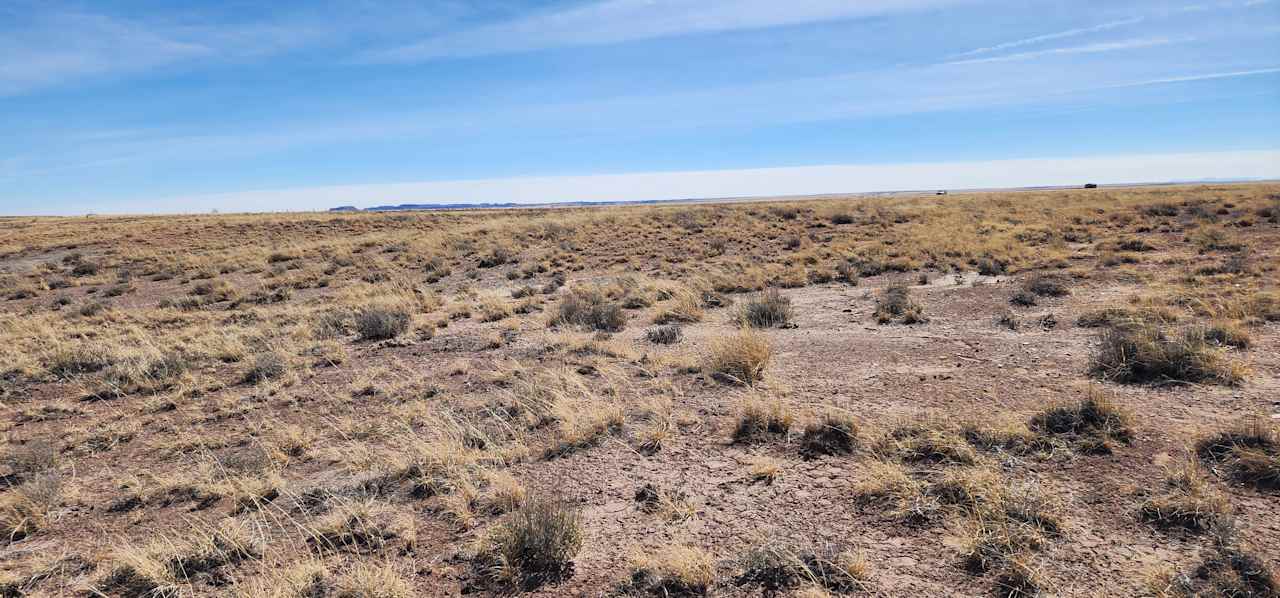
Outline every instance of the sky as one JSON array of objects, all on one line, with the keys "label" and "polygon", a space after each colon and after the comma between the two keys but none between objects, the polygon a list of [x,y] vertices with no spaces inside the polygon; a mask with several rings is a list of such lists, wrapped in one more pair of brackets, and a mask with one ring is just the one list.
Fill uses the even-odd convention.
[{"label": "sky", "polygon": [[0,0],[0,215],[319,210],[341,205],[425,203],[598,201],[1238,178],[1280,178],[1280,0],[549,0],[312,0],[306,1]]}]

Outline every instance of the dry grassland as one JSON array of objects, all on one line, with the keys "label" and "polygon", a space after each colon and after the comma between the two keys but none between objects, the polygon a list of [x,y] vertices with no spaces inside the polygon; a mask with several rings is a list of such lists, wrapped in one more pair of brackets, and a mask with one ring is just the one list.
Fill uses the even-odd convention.
[{"label": "dry grassland", "polygon": [[1280,184],[1241,184],[558,210],[0,219],[0,596],[408,597],[477,594],[664,596],[855,595],[1276,596],[1280,546]]}]

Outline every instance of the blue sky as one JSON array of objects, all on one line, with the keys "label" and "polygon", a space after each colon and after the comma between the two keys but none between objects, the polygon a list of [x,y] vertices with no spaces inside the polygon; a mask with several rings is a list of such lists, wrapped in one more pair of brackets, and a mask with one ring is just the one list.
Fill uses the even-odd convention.
[{"label": "blue sky", "polygon": [[1094,171],[1102,183],[1198,177],[1280,176],[1280,0],[1097,1],[1093,0],[642,0],[227,2],[0,0],[0,214],[325,209],[337,204],[650,198],[1062,183]]}]

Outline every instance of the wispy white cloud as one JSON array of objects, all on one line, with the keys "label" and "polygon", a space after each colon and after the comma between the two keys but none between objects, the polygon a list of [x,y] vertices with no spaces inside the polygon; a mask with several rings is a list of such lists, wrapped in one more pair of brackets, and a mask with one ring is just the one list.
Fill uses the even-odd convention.
[{"label": "wispy white cloud", "polygon": [[1280,67],[1270,68],[1234,71],[1210,73],[1151,79],[1123,83],[1101,87],[1094,89],[1112,89],[1130,87],[1136,87],[1198,81],[1233,78],[1280,73]]},{"label": "wispy white cloud", "polygon": [[337,44],[362,33],[396,34],[433,29],[465,12],[464,8],[402,4],[397,0],[381,0],[365,3],[315,3],[313,13],[273,14],[264,9],[262,14],[244,15],[234,20],[179,9],[153,17],[130,17],[66,6],[54,0],[26,5],[20,1],[10,6],[0,6],[0,98],[52,86],[111,76],[122,77],[178,65],[215,61],[251,60],[293,50]]},{"label": "wispy white cloud", "polygon": [[[112,205],[97,203],[86,207],[100,213],[176,212],[292,210],[321,210],[339,205],[360,205],[441,202],[509,202],[523,204],[581,201],[755,197],[927,189],[962,189],[1056,185],[1140,183],[1215,178],[1280,178],[1280,150],[1213,153],[1153,154],[905,164],[839,165],[780,168],[615,174],[584,176],[561,176],[275,189],[225,194],[174,197],[151,202],[125,202]],[[65,214],[83,212],[82,206],[64,205],[58,211]]]},{"label": "wispy white cloud", "polygon": [[964,3],[971,0],[811,0],[799,2],[781,2],[777,0],[601,0],[569,9],[536,14],[432,37],[413,43],[367,53],[361,59],[371,62],[412,62],[442,58],[490,55],[563,47],[608,44],[689,34],[766,28],[914,11]]},{"label": "wispy white cloud", "polygon": [[0,31],[0,95],[6,95],[71,79],[91,77],[110,72],[132,72],[209,55],[212,50],[200,44],[166,37],[134,22],[85,13],[61,12],[41,15],[24,27]]},{"label": "wispy white cloud", "polygon": [[1075,46],[1061,47],[989,57],[967,59],[951,61],[947,64],[966,64],[1028,60],[1047,56],[1085,54],[1089,54],[1156,47],[1176,43],[1195,41],[1194,37],[1173,38],[1165,37],[1149,37],[1096,43]]},{"label": "wispy white cloud", "polygon": [[1143,22],[1144,16],[1113,21],[1089,27],[1076,28],[1017,40],[998,44],[992,46],[980,48],[954,55],[953,58],[960,58],[1002,51],[1025,46],[1039,44],[1045,42],[1095,33],[1106,31]]}]

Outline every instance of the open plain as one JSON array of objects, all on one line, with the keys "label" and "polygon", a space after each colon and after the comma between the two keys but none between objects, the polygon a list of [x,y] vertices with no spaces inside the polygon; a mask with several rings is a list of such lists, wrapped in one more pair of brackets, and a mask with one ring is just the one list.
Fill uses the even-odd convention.
[{"label": "open plain", "polygon": [[520,593],[533,596],[816,596],[837,595],[1276,596],[1280,545],[1280,184],[1250,183],[571,209],[0,219],[0,573],[0,596],[406,597]]}]

